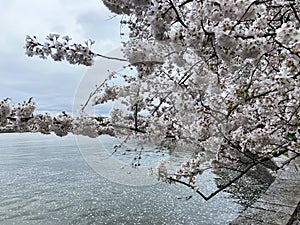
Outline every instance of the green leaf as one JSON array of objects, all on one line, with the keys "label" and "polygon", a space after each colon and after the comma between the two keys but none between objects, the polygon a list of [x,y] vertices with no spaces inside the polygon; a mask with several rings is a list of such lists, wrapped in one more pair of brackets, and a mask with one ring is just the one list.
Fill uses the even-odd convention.
[{"label": "green leaf", "polygon": [[295,135],[295,133],[289,133],[286,135],[286,139],[292,141],[298,140],[297,139]]}]

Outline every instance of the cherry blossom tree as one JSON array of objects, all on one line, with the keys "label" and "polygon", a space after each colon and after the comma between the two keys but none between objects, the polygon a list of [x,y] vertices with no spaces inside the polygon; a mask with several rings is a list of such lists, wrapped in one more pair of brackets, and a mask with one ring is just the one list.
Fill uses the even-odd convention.
[{"label": "cherry blossom tree", "polygon": [[[41,115],[33,115],[36,104],[29,100],[22,105],[12,105],[8,99],[1,101],[0,112],[2,127],[10,126],[17,130],[38,131],[44,133],[54,132],[61,136],[71,132],[95,137],[102,134],[120,136],[125,135],[143,142],[149,141],[155,145],[165,147],[170,150],[188,148],[192,157],[173,172],[169,170],[164,160],[160,162],[156,169],[151,169],[150,173],[156,174],[162,181],[169,183],[180,183],[193,189],[206,200],[228,187],[258,165],[267,165],[267,161],[283,155],[286,161],[272,169],[281,169],[300,156],[300,2],[296,0],[126,0],[103,0],[104,5],[112,12],[121,16],[122,35],[127,37],[123,44],[124,58],[109,58],[113,60],[128,60],[128,68],[137,70],[135,75],[114,73],[88,98],[97,106],[109,101],[120,100],[126,109],[113,108],[109,118],[87,116],[84,112],[84,106],[81,117],[73,118],[65,113],[52,118],[49,114]],[[57,61],[65,60],[72,64],[92,65],[95,57],[107,57],[90,50],[94,41],[89,41],[84,44],[71,43],[71,39],[50,33],[45,43],[39,42],[36,37],[26,36],[26,52],[28,56],[50,57]],[[202,193],[196,180],[207,169],[221,170],[223,167],[236,172],[232,177],[216,191],[207,196]],[[123,79],[123,85],[113,85],[113,79]]]}]

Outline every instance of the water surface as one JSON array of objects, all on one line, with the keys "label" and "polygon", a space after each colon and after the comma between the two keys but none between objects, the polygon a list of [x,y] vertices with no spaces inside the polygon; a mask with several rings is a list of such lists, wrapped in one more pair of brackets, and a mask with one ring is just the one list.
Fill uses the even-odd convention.
[{"label": "water surface", "polygon": [[[227,193],[221,193],[214,198],[207,202],[185,187],[178,185],[157,184],[148,186],[133,187],[114,183],[102,177],[91,168],[84,160],[76,144],[74,136],[69,136],[61,138],[53,135],[47,135],[25,133],[21,134],[0,134],[0,225],[7,225],[17,224],[22,225],[28,224],[33,225],[37,224],[54,225],[76,224],[80,225],[91,224],[187,224],[203,225],[227,224],[237,216],[242,207],[234,202]],[[209,186],[204,186],[205,191],[209,191],[215,188],[213,184],[209,182]],[[203,179],[208,179],[212,174],[206,174]],[[188,200],[184,198],[190,195],[194,196]]]}]

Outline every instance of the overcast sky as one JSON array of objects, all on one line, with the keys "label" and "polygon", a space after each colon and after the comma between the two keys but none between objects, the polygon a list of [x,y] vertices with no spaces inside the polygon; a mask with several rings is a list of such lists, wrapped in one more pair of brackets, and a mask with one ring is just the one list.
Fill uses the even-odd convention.
[{"label": "overcast sky", "polygon": [[[100,0],[8,0],[0,0],[0,16],[1,14],[0,27],[1,32],[0,39],[0,100],[10,96],[14,103],[26,101],[32,96],[38,104],[38,110],[41,111],[59,112],[63,111],[72,112],[73,100],[78,87],[87,74],[89,69],[83,66],[71,65],[60,62],[55,62],[50,59],[44,60],[37,58],[29,58],[24,53],[25,38],[27,34],[32,36],[35,35],[42,42],[49,33],[58,33],[64,35],[68,35],[78,42],[83,42],[88,39],[97,41],[92,50],[99,53],[104,54],[118,47],[120,42],[120,31],[119,18],[112,18],[113,15],[104,7]],[[100,73],[98,75],[100,82],[104,75]]]}]

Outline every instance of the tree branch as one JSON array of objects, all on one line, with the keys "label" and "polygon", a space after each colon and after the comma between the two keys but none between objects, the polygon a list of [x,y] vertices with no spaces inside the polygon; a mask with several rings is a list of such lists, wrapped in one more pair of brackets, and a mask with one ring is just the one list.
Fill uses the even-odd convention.
[{"label": "tree branch", "polygon": [[175,11],[176,17],[178,21],[183,27],[188,28],[188,27],[181,18],[178,11],[175,6],[173,2],[171,1],[173,0],[169,0],[169,2],[171,6],[171,8]]},{"label": "tree branch", "polygon": [[179,183],[191,188],[205,200],[207,201],[222,191],[230,186],[245,175],[245,174],[255,166],[259,164],[269,160],[273,158],[283,154],[289,150],[284,149],[286,150],[279,151],[274,153],[270,156],[265,156],[259,160],[254,162],[248,166],[238,175],[234,178],[224,185],[223,185],[215,191],[211,193],[211,194],[207,196],[202,193],[201,191],[197,190],[195,190],[194,186],[186,182],[179,180],[172,178],[174,177],[169,177],[166,179],[170,181],[170,183]]},{"label": "tree branch", "polygon": [[121,61],[128,62],[128,60],[120,58],[115,57],[111,57],[96,53],[95,54],[95,55],[106,59],[112,60],[116,60]]}]

